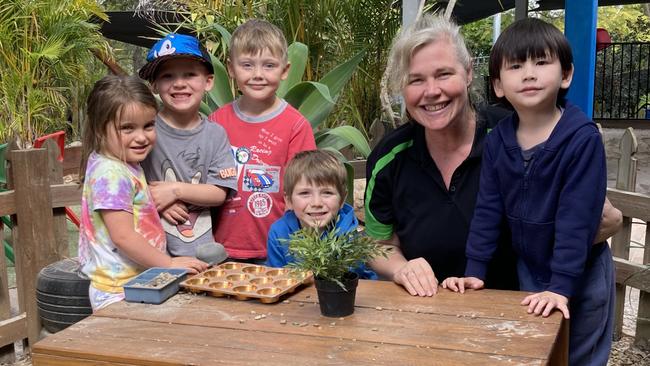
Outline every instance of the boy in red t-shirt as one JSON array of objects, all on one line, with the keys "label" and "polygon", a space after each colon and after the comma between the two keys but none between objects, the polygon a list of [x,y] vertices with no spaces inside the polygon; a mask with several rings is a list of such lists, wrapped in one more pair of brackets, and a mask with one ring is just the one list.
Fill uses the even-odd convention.
[{"label": "boy in red t-shirt", "polygon": [[224,127],[227,132],[238,169],[238,193],[226,201],[217,213],[213,227],[214,239],[225,246],[230,259],[263,262],[266,257],[266,244],[269,229],[272,223],[281,217],[285,209],[281,179],[285,166],[297,152],[316,149],[312,128],[306,118],[284,100],[275,95],[280,83],[287,77],[289,66],[287,59],[287,45],[285,37],[277,27],[263,20],[252,19],[239,26],[231,37],[229,58],[227,66],[229,74],[236,82],[241,95],[237,100],[218,109],[208,117]]}]

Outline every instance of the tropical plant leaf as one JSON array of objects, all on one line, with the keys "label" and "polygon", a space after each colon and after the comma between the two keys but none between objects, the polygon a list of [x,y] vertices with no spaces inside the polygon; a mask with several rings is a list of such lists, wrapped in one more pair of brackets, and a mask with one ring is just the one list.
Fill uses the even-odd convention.
[{"label": "tropical plant leaf", "polygon": [[221,61],[213,55],[210,55],[211,57],[214,70],[214,80],[213,87],[210,91],[206,93],[204,100],[206,103],[213,111],[218,108],[232,101],[233,101],[233,94],[231,89],[229,76],[225,67]]},{"label": "tropical plant leaf", "polygon": [[202,31],[207,31],[216,30],[221,36],[223,43],[228,44],[230,43],[231,38],[231,34],[226,28],[219,24],[215,23],[212,23],[207,25],[204,29],[199,29]]},{"label": "tropical plant leaf", "polygon": [[276,94],[280,97],[284,97],[289,90],[301,81],[306,67],[308,55],[308,49],[305,44],[298,42],[293,42],[288,48],[288,61],[290,65],[289,72],[287,78],[281,82]]},{"label": "tropical plant leaf", "polygon": [[215,109],[209,106],[205,101],[201,101],[199,112],[205,116],[209,116]]},{"label": "tropical plant leaf", "polygon": [[328,86],[330,93],[335,101],[336,100],[341,91],[353,75],[362,59],[365,54],[365,50],[362,50],[345,62],[337,66],[321,78],[319,82],[320,82]]},{"label": "tropical plant leaf", "polygon": [[367,141],[364,135],[357,129],[351,126],[338,126],[338,127],[330,129],[323,131],[323,135],[337,139],[338,139],[344,142],[348,145],[352,145],[357,151],[365,157],[369,155],[371,150]]},{"label": "tropical plant leaf", "polygon": [[333,108],[335,104],[330,95],[329,89],[326,85],[316,82],[302,82],[297,84],[287,92],[284,98],[287,102],[300,111],[307,119],[310,123],[313,129],[316,129],[327,117]]},{"label": "tropical plant leaf", "polygon": [[[350,143],[339,137],[334,135],[329,135],[326,133],[330,129],[321,129],[315,133],[315,138],[316,144],[319,149],[329,149],[337,151],[341,150],[350,145]],[[341,161],[348,161],[345,158]]]}]

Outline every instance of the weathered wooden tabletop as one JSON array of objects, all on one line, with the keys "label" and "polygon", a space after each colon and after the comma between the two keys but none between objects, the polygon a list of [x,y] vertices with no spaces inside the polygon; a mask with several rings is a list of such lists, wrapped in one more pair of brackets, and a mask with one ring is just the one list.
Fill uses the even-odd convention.
[{"label": "weathered wooden tabletop", "polygon": [[153,305],[119,302],[76,324],[35,344],[32,351],[34,365],[230,365],[538,365],[566,365],[567,347],[567,327],[558,311],[548,318],[527,315],[525,307],[519,305],[525,293],[491,290],[471,291],[462,295],[443,290],[437,295],[427,298],[412,297],[393,282],[377,281],[359,281],[354,315],[343,318],[321,317],[314,286],[306,287],[275,304],[263,304],[256,300],[240,301],[234,299],[179,293],[161,305]]}]

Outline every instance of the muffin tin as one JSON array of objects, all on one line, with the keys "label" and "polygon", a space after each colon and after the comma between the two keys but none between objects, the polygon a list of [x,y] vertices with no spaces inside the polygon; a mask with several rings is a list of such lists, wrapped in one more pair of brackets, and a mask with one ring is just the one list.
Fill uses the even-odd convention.
[{"label": "muffin tin", "polygon": [[239,300],[258,299],[264,303],[273,303],[278,301],[281,296],[294,291],[299,286],[310,282],[313,277],[311,272],[292,271],[286,268],[277,268],[251,264],[234,262],[226,262],[186,279],[180,285],[191,292],[200,293],[204,292],[216,297],[231,296]]}]

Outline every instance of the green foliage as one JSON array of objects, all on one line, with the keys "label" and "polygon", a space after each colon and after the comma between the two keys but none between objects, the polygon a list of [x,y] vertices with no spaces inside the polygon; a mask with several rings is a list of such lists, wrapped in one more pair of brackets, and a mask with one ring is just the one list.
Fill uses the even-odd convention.
[{"label": "green foliage", "polygon": [[[235,28],[247,19],[255,17],[266,19],[282,29],[289,43],[305,45],[310,51],[308,56],[300,59],[304,61],[304,72],[299,80],[311,81],[322,80],[327,71],[365,51],[358,65],[359,69],[345,86],[323,125],[328,127],[351,125],[364,132],[372,122],[380,116],[381,107],[379,98],[380,82],[392,40],[401,26],[401,3],[397,1],[373,0],[269,0],[234,1],[204,0],[142,0],[141,3],[148,3],[150,8],[168,9],[187,14],[183,26],[197,30],[200,38],[206,40],[207,48],[225,64],[227,53],[227,38],[222,30]],[[216,23],[223,27],[214,32]],[[280,89],[279,95],[289,91]]]},{"label": "green foliage", "polygon": [[335,230],[330,230],[326,233],[321,233],[318,229],[307,227],[293,233],[289,239],[289,254],[294,257],[296,261],[288,265],[291,268],[303,271],[312,271],[316,277],[336,282],[343,288],[341,281],[346,273],[351,269],[376,257],[380,256],[387,257],[387,249],[363,233],[355,230],[342,234]]},{"label": "green foliage", "polygon": [[467,24],[461,26],[461,33],[465,39],[465,42],[473,57],[489,56],[492,44],[492,30],[494,19],[494,17],[490,17]]},{"label": "green foliage", "polygon": [[98,25],[90,23],[89,19],[94,15],[105,20],[106,16],[94,0],[5,0],[0,6],[0,142],[15,137],[24,145],[31,143],[36,137],[63,127],[71,101],[77,98],[77,88],[90,83],[89,72],[86,66],[90,64],[94,58],[91,51],[108,54],[109,48],[106,42],[98,31]]},{"label": "green foliage", "polygon": [[627,6],[616,6],[600,7],[598,10],[598,27],[607,29],[611,37],[613,42],[646,42],[650,41],[650,35],[647,30],[650,29],[650,19],[643,11],[641,5],[631,5]]}]

